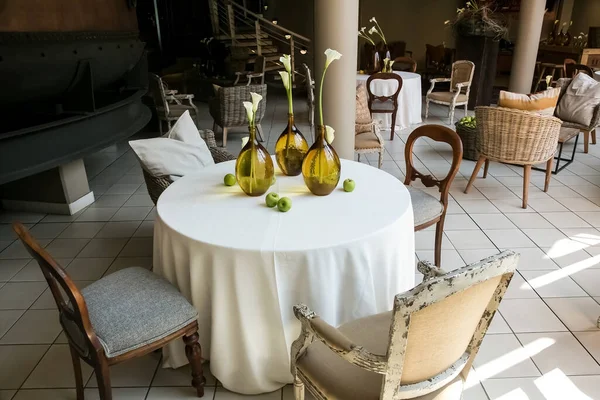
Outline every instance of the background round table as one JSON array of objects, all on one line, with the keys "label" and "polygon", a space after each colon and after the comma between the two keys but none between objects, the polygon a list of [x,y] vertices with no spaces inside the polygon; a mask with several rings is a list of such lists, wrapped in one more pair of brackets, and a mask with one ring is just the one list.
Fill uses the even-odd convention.
[{"label": "background round table", "polygon": [[[396,129],[402,129],[407,128],[411,125],[421,123],[422,95],[421,76],[417,73],[401,71],[393,71],[403,79],[403,85],[398,98],[399,107],[396,119]],[[371,82],[371,90],[376,95],[390,96],[397,90],[397,82],[392,80],[375,80]],[[382,129],[390,130],[391,126],[391,114],[380,114],[374,113],[373,119],[382,121]],[[370,75],[361,74],[357,74],[357,84],[365,84]]]},{"label": "background round table", "polygon": [[[413,216],[409,193],[402,183],[390,174],[364,164],[343,160],[340,184],[332,194],[323,198],[312,195],[305,186],[302,177],[287,177],[280,174],[271,190],[292,199],[292,209],[285,214],[265,206],[264,197],[247,197],[237,185],[230,187],[223,186],[223,176],[234,171],[234,161],[217,164],[177,180],[159,197],[154,233],[154,271],[175,285],[199,311],[199,334],[204,358],[210,359],[210,371],[229,390],[247,395],[273,391],[293,381],[290,371],[290,347],[300,332],[300,325],[293,314],[292,306],[301,302],[308,305],[326,321],[335,326],[360,317],[391,310],[395,295],[413,287],[415,274]],[[187,364],[182,341],[177,341],[164,348],[164,366],[176,368]],[[356,190],[348,194],[342,190],[342,181],[347,178],[356,180]]]}]

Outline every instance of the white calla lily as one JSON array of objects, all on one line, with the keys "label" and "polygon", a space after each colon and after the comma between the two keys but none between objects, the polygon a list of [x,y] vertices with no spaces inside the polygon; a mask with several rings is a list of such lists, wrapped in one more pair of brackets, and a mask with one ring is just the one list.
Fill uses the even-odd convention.
[{"label": "white calla lily", "polygon": [[327,125],[325,127],[325,140],[330,144],[332,143],[335,137],[334,133],[335,131],[333,128]]},{"label": "white calla lily", "polygon": [[330,48],[328,48],[324,53],[326,56],[325,69],[327,69],[330,64],[335,60],[341,59],[342,55],[342,54],[337,51]]},{"label": "white calla lily", "polygon": [[249,136],[248,136],[241,138],[242,144],[242,148],[245,147],[249,140]]},{"label": "white calla lily", "polygon": [[249,124],[251,127],[253,124],[253,114],[254,116],[253,110],[253,106],[252,102],[244,101],[243,104],[244,108],[245,107]]},{"label": "white calla lily", "polygon": [[254,92],[251,92],[252,102],[252,109],[255,114],[256,112],[259,104],[263,97],[259,94]]},{"label": "white calla lily", "polygon": [[369,22],[373,22],[377,23],[376,19],[377,18],[373,17],[369,20]]},{"label": "white calla lily", "polygon": [[283,84],[286,90],[286,92],[290,90],[290,76],[288,72],[286,71],[279,71]]},{"label": "white calla lily", "polygon": [[368,33],[372,35],[372,34],[377,33],[377,30],[375,26],[374,26],[370,28],[368,32]]},{"label": "white calla lily", "polygon": [[285,70],[289,73],[291,72],[291,56],[286,54],[282,55],[279,60],[284,66]]}]

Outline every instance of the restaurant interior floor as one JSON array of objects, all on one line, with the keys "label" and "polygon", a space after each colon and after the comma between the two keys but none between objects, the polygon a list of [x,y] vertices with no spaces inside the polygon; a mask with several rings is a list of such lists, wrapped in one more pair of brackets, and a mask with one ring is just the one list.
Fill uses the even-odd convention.
[{"label": "restaurant interior floor", "polygon": [[[462,193],[475,163],[464,160],[451,189],[452,200],[446,220],[442,265],[445,270],[455,269],[508,248],[521,252],[519,267],[481,348],[463,398],[467,400],[502,399],[600,399],[600,330],[595,326],[600,313],[600,212],[600,145],[590,146],[590,153],[584,155],[579,147],[574,163],[552,178],[549,193],[542,192],[543,174],[534,170],[528,210],[521,209],[522,168],[492,162],[487,180],[479,178],[469,195]],[[69,353],[49,290],[38,267],[15,239],[9,223],[14,220],[21,220],[62,264],[81,287],[121,268],[137,265],[150,268],[152,262],[153,206],[147,194],[139,164],[127,143],[123,142],[100,151],[85,160],[96,202],[75,216],[65,216],[4,212],[0,214],[0,400],[75,400],[73,375]],[[194,399],[188,369],[170,370],[160,368],[160,353],[111,368],[115,400]],[[263,126],[269,151],[273,151],[275,141],[287,123],[287,105],[284,97],[269,96]],[[415,149],[419,167],[436,175],[445,175],[451,156],[448,148],[423,141]],[[395,141],[386,140],[384,170],[402,180],[405,168],[404,141],[413,128],[397,131]],[[416,256],[421,259],[433,260],[433,229],[416,233]],[[205,399],[232,400],[246,397],[228,392],[210,376],[207,367],[208,381]],[[97,399],[96,380],[87,366],[82,374],[87,382],[86,399]],[[276,392],[252,397],[258,400],[293,399],[290,386]],[[296,109],[300,130],[309,136],[304,101],[297,99]],[[428,123],[447,124],[447,109],[433,105]],[[229,135],[229,150],[234,154],[239,151],[244,128]],[[206,104],[200,104],[201,129],[213,127]],[[362,161],[376,166],[376,155],[364,157]]]}]

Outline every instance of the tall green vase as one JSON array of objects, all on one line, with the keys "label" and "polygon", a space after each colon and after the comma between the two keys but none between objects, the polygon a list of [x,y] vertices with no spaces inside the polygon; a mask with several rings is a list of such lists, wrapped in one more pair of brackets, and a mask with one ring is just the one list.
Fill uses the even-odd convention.
[{"label": "tall green vase", "polygon": [[341,171],[341,162],[335,150],[325,139],[325,126],[319,126],[315,143],[312,145],[304,159],[302,166],[302,172],[305,183],[310,191],[314,194],[320,196],[329,195],[337,186],[340,179]]},{"label": "tall green vase", "polygon": [[309,149],[308,143],[302,134],[294,124],[294,115],[290,113],[288,116],[288,124],[284,131],[282,132],[275,145],[276,161],[281,171],[288,176],[298,176],[302,171],[302,164],[305,156]]},{"label": "tall green vase", "polygon": [[237,181],[239,185],[246,194],[250,196],[260,196],[267,192],[271,185],[274,174],[274,166],[271,157],[268,152],[256,139],[256,128],[251,126],[249,139],[238,155],[235,168]]}]

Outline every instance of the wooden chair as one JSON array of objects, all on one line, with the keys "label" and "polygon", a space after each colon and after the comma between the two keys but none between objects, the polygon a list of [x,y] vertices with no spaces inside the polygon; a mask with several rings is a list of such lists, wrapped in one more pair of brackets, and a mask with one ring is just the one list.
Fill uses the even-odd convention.
[{"label": "wooden chair", "polygon": [[77,400],[84,400],[84,384],[81,371],[80,358],[94,369],[97,378],[100,400],[112,400],[111,380],[109,367],[127,360],[143,356],[161,348],[173,340],[183,338],[186,354],[192,368],[192,385],[196,390],[198,398],[203,396],[205,382],[201,360],[201,348],[198,342],[197,311],[174,287],[164,280],[146,269],[135,267],[124,269],[109,275],[93,283],[80,292],[69,276],[33,238],[22,224],[14,223],[13,228],[28,251],[38,263],[49,286],[59,311],[59,319],[69,343],[75,377]]},{"label": "wooden chair", "polygon": [[545,80],[548,75],[552,75],[552,82],[556,81],[554,76],[558,74],[559,78],[563,78],[565,68],[564,65],[551,63],[540,63],[539,66],[540,71],[538,77],[538,78],[533,91],[534,93],[540,91],[540,87]]},{"label": "wooden chair", "polygon": [[[166,86],[160,77],[150,73],[150,90],[156,109],[159,122],[159,130],[162,135],[163,132],[162,121],[166,121],[169,130],[171,127],[171,122],[177,120],[185,111],[189,111],[193,119],[198,123],[198,110],[193,102],[194,94],[174,94],[175,91],[167,89],[165,91]],[[187,104],[182,103],[186,100]]]},{"label": "wooden chair", "polygon": [[438,45],[437,46],[426,43],[425,66],[423,75],[427,82],[428,81],[433,78],[441,76],[442,77],[447,77],[450,67],[454,61],[455,53],[455,49],[450,48],[446,48],[444,44]]},{"label": "wooden chair", "polygon": [[[455,107],[464,105],[466,117],[467,113],[467,109],[471,84],[472,82],[475,66],[474,62],[463,60],[452,63],[452,73],[450,78],[437,78],[431,79],[431,86],[426,96],[426,105],[425,118],[428,118],[429,104],[431,102],[438,104],[449,106],[449,114],[450,124],[453,124]],[[450,82],[450,92],[433,92],[436,82]]]},{"label": "wooden chair", "polygon": [[236,78],[234,82],[234,86],[237,85],[242,77],[246,80],[246,84],[247,86],[251,84],[253,79],[257,80],[256,84],[264,84],[264,77],[266,62],[265,56],[257,56],[255,59],[253,71],[235,72]]},{"label": "wooden chair", "polygon": [[307,64],[303,63],[303,67],[305,71],[305,81],[307,93],[308,116],[311,136],[313,142],[315,139],[315,134],[314,136],[315,126],[314,118],[315,114],[315,93],[314,95],[315,83],[311,71]]},{"label": "wooden chair", "polygon": [[522,208],[526,209],[528,200],[528,190],[532,165],[546,163],[546,174],[544,192],[547,192],[549,186],[554,156],[557,149],[560,130],[562,122],[558,118],[551,116],[545,116],[530,112],[500,107],[475,107],[476,114],[478,137],[476,147],[480,155],[464,193],[468,193],[481,167],[485,163],[483,178],[486,178],[490,160],[511,164],[524,165],[524,175]]},{"label": "wooden chair", "polygon": [[[564,78],[573,78],[580,72],[588,75],[593,78],[594,74],[593,70],[589,66],[572,62],[574,63],[567,63],[567,60],[565,60],[564,69]],[[573,61],[575,60],[570,60]]]},{"label": "wooden chair", "polygon": [[260,85],[252,85],[228,87],[218,87],[215,91],[216,96],[209,103],[209,112],[214,120],[213,129],[216,133],[216,126],[221,126],[223,135],[222,147],[226,147],[227,141],[227,135],[229,127],[240,127],[247,126],[248,123],[246,111],[243,105],[243,101],[251,101],[251,91],[260,94],[263,98],[258,107],[256,114],[256,126],[259,140],[263,141],[261,121],[264,116],[266,108],[267,84]]},{"label": "wooden chair", "polygon": [[396,57],[392,66],[392,70],[401,71],[416,72],[417,66],[417,62],[413,59],[410,57]]},{"label": "wooden chair", "polygon": [[383,156],[385,149],[384,141],[381,136],[379,123],[374,122],[370,113],[368,105],[368,93],[365,84],[358,84],[356,90],[356,108],[355,131],[355,153],[357,153],[359,163],[361,154],[379,153],[378,164],[378,168],[382,168]]},{"label": "wooden chair", "polygon": [[[414,130],[409,136],[405,145],[406,175],[404,184],[407,185],[410,194],[413,207],[415,232],[436,224],[434,260],[436,266],[441,267],[441,254],[444,224],[448,203],[448,198],[450,187],[459,169],[463,154],[462,143],[457,133],[448,127],[437,125],[424,125]],[[447,143],[452,147],[453,157],[450,169],[447,175],[441,180],[430,175],[426,175],[420,172],[414,167],[413,158],[413,148],[416,140],[422,137],[426,137],[434,141]],[[409,185],[418,178],[427,187],[437,186],[441,194],[439,200],[431,195]]]},{"label": "wooden chair", "polygon": [[519,256],[512,251],[506,251],[447,274],[422,261],[417,267],[423,274],[423,282],[411,290],[394,296],[393,310],[351,321],[335,328],[323,320],[305,305],[301,304],[294,307],[294,313],[301,323],[301,334],[291,347],[291,371],[294,381],[295,400],[304,400],[305,388],[318,400],[336,399],[353,400],[397,400],[404,399],[427,400],[460,400],[472,365],[487,331],[516,269]]},{"label": "wooden chair", "polygon": [[[395,125],[398,108],[398,96],[403,85],[403,80],[398,74],[392,73],[377,73],[372,75],[367,79],[366,86],[369,98],[368,104],[371,115],[375,113],[386,113],[391,114],[392,118],[390,140],[394,140]],[[391,96],[379,96],[372,93],[371,88],[371,82],[375,80],[396,80],[398,84],[397,90]]]}]

